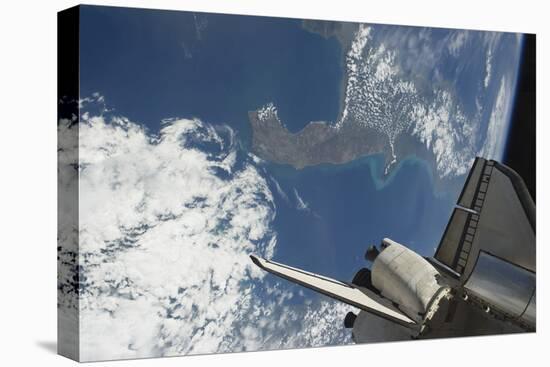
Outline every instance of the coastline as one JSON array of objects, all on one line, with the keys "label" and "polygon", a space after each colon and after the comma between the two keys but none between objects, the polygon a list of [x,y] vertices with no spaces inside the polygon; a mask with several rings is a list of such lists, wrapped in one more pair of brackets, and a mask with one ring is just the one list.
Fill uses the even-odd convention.
[{"label": "coastline", "polygon": [[[363,156],[345,163],[338,164],[328,163],[322,163],[314,166],[310,166],[299,169],[295,168],[289,164],[283,164],[266,161],[263,163],[269,166],[269,171],[278,176],[287,177],[293,177],[317,171],[337,174],[338,172],[347,171],[359,168],[363,166],[368,170],[373,183],[377,191],[381,191],[391,184],[400,173],[403,167],[412,165],[421,170],[428,175],[430,184],[433,189],[432,191],[437,198],[445,197],[451,193],[442,189],[442,185],[438,185],[437,182],[443,180],[434,176],[429,163],[423,159],[411,154],[399,160],[395,166],[388,175],[384,175],[385,162],[383,153],[376,153]],[[452,179],[444,179],[447,181],[463,181],[465,177],[456,177]]]}]

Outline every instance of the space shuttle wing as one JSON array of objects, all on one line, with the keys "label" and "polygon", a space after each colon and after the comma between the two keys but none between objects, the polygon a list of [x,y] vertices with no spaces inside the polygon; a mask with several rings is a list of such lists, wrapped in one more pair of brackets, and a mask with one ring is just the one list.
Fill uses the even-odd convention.
[{"label": "space shuttle wing", "polygon": [[251,255],[250,257],[255,264],[264,270],[290,281],[311,289],[323,294],[381,317],[398,323],[402,325],[411,327],[417,324],[411,319],[394,306],[386,302],[373,292],[368,289],[361,287],[356,287],[352,284],[346,283],[316,274],[261,258]]},{"label": "space shuttle wing", "polygon": [[535,205],[521,177],[514,171],[498,162],[477,157],[474,162],[450,220],[434,256],[437,261],[445,265],[464,284],[476,266],[477,260],[483,253],[533,273],[536,273],[535,254]]}]

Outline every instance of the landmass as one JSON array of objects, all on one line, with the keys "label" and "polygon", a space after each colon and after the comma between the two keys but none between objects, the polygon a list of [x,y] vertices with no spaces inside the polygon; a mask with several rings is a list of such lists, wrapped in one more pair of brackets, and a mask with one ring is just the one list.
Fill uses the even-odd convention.
[{"label": "landmass", "polygon": [[[339,129],[325,122],[310,122],[301,131],[294,133],[290,132],[279,119],[275,107],[270,104],[262,109],[249,112],[249,118],[252,128],[252,151],[262,159],[279,164],[288,164],[296,169],[300,169],[321,164],[344,164],[368,155],[383,154],[385,166],[389,168],[383,172],[384,177],[390,175],[392,171],[398,167],[398,163],[392,164],[395,155],[401,162],[409,158],[420,159],[428,165],[428,172],[437,172],[437,163],[432,153],[416,138],[409,134],[400,134],[396,139],[394,152],[390,148],[387,135],[376,129],[357,124],[345,124]],[[458,190],[464,182],[454,179],[445,179],[436,174],[432,178],[435,192],[441,192],[450,188]]]},{"label": "landmass", "polygon": [[354,34],[357,29],[358,24],[351,22],[330,21],[324,20],[312,20],[308,19],[302,21],[302,28],[305,30],[319,35],[326,39],[332,37],[336,37],[344,47],[350,43],[353,39]]},{"label": "landmass", "polygon": [[433,174],[433,181],[436,191],[444,181],[446,185],[467,170],[475,155],[475,147],[461,137],[463,132],[472,129],[476,119],[468,121],[454,101],[451,92],[437,90],[427,94],[417,89],[414,83],[416,76],[404,73],[395,53],[385,47],[383,43],[370,45],[369,53],[363,50],[372,41],[370,27],[364,24],[307,20],[302,23],[303,29],[326,38],[336,37],[341,45],[342,65],[345,70],[340,86],[340,112],[335,122],[311,121],[299,132],[290,132],[278,117],[276,107],[271,103],[248,113],[252,131],[252,151],[261,158],[279,164],[287,164],[297,169],[323,164],[344,164],[368,155],[382,154],[384,158],[384,177],[390,175],[400,162],[410,158],[423,160]]},{"label": "landmass", "polygon": [[[249,118],[252,128],[252,151],[263,159],[280,164],[288,164],[298,169],[325,163],[342,164],[363,156],[371,154],[384,153],[386,157],[391,157],[391,153],[388,148],[388,137],[379,130],[354,124],[346,124],[338,128],[329,123],[320,121],[309,122],[301,131],[292,134],[278,118],[275,106],[269,104],[258,110],[249,112]],[[335,37],[342,47],[340,56],[345,60],[346,52],[353,39],[358,27],[357,23],[317,20],[303,20],[302,27],[306,30],[326,38]],[[347,74],[341,82],[341,93],[340,107],[345,104],[344,98],[347,81]],[[392,160],[388,158],[388,163]]]},{"label": "landmass", "polygon": [[261,110],[249,112],[249,119],[252,126],[252,151],[262,158],[279,164],[288,164],[297,169],[301,169],[305,167],[325,163],[340,164],[348,162],[361,156],[383,152],[387,146],[387,137],[377,130],[348,124],[339,129],[325,122],[310,122],[300,131],[292,134],[280,121],[273,106],[269,105]]}]

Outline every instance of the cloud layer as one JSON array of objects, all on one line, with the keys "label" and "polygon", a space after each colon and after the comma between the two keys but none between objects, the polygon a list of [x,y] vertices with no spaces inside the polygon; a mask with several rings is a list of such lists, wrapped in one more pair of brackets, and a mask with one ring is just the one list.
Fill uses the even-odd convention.
[{"label": "cloud layer", "polygon": [[[378,130],[387,136],[392,159],[385,171],[398,160],[395,151],[396,140],[400,134],[411,134],[418,138],[434,156],[439,177],[451,177],[464,174],[469,168],[477,150],[478,143],[476,132],[480,125],[479,116],[467,117],[461,109],[461,101],[450,91],[444,88],[435,87],[430,92],[428,98],[420,91],[414,78],[419,75],[428,76],[442,66],[441,58],[446,55],[457,57],[468,37],[467,32],[450,32],[444,40],[438,43],[433,40],[429,29],[421,29],[417,31],[404,31],[399,27],[389,28],[380,41],[375,39],[371,26],[360,25],[346,58],[347,82],[344,111],[336,125],[353,124]],[[409,64],[411,60],[420,60],[413,64]]]},{"label": "cloud layer", "polygon": [[158,134],[152,136],[142,127],[121,116],[83,113],[80,125],[80,228],[80,319],[81,359],[86,360],[111,359],[314,346],[350,343],[349,332],[342,327],[343,316],[351,308],[326,299],[308,299],[293,292],[295,288],[279,281],[264,279],[265,274],[251,263],[247,254],[254,253],[270,258],[275,251],[277,239],[270,226],[276,212],[274,200],[266,182],[252,157],[238,149],[234,132],[228,127],[213,127],[198,120],[178,119],[166,120]]}]

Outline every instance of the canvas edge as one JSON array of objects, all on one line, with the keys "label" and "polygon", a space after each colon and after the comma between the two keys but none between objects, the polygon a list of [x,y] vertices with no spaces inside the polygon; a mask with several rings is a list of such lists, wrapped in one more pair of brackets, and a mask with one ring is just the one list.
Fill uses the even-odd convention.
[{"label": "canvas edge", "polygon": [[57,353],[73,360],[80,361],[79,288],[79,219],[78,158],[79,82],[79,34],[80,6],[76,6],[57,12],[57,149],[58,163],[57,170],[58,184],[57,267]]}]

